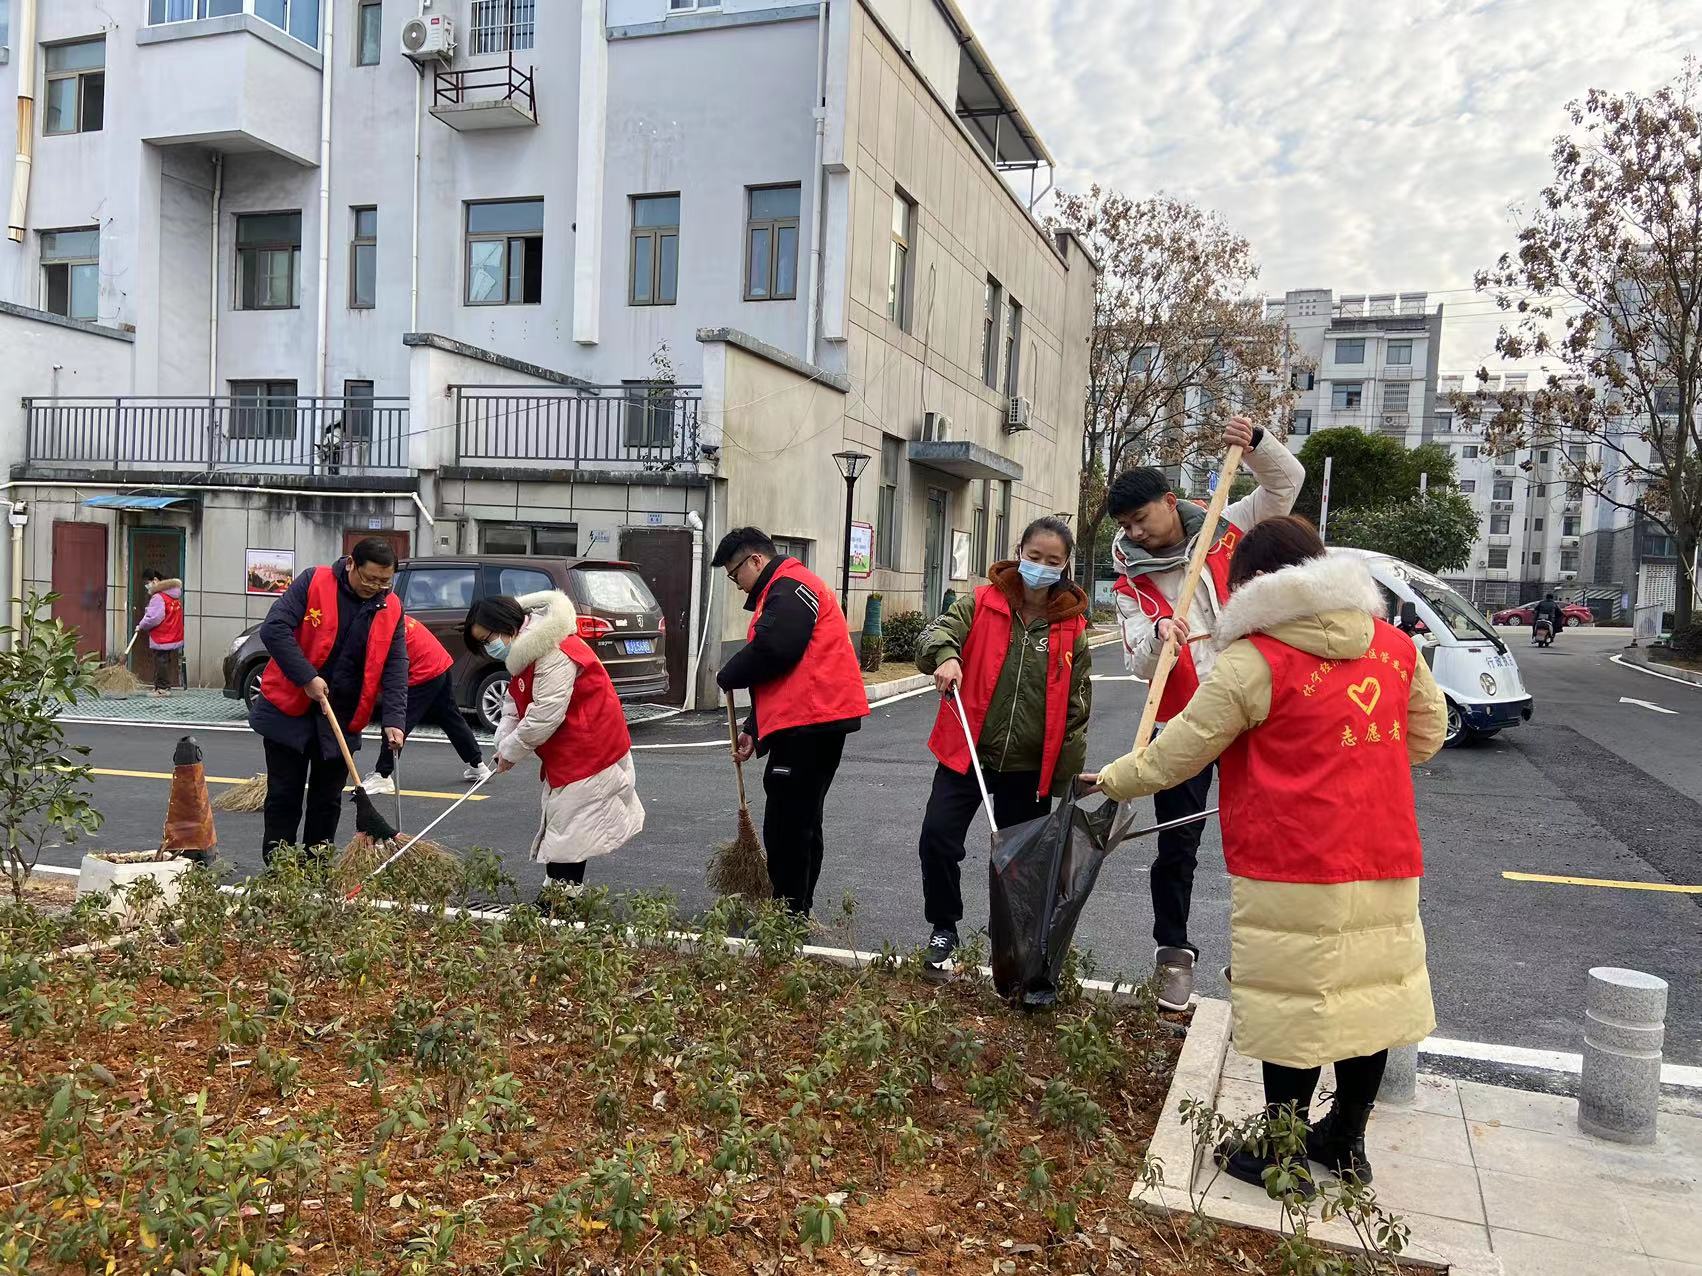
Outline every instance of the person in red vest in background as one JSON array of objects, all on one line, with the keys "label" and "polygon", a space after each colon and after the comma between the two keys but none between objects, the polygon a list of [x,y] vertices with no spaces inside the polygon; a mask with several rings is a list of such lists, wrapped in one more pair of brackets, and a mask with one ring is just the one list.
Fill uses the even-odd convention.
[{"label": "person in red vest in background", "polygon": [[[470,651],[503,661],[511,674],[496,735],[495,772],[507,772],[530,756],[537,756],[544,787],[540,825],[530,850],[533,860],[544,862],[548,883],[575,889],[583,884],[587,861],[619,848],[644,828],[645,811],[636,793],[636,777],[626,719],[611,678],[591,647],[577,635],[577,612],[564,592],[549,590],[516,597],[498,595],[477,600],[468,611],[462,634]],[[554,905],[547,893],[541,893],[537,906],[548,914]]]},{"label": "person in red vest in background", "polygon": [[[1156,716],[1160,726],[1181,713],[1196,688],[1209,673],[1216,654],[1208,639],[1227,598],[1230,565],[1237,542],[1258,523],[1290,512],[1306,475],[1282,440],[1236,416],[1225,429],[1224,442],[1244,448],[1243,461],[1261,486],[1223,510],[1223,525],[1206,533],[1216,538],[1187,618],[1173,615],[1193,547],[1205,524],[1205,508],[1191,501],[1179,501],[1162,469],[1147,467],[1119,474],[1108,487],[1107,511],[1120,527],[1111,552],[1118,574],[1114,587],[1127,669],[1137,677],[1151,680],[1167,635],[1174,631],[1181,646]],[[1188,924],[1202,821],[1159,832],[1150,878],[1160,1006],[1184,1010],[1192,1000],[1197,949],[1189,938]],[[1214,768],[1208,764],[1196,775],[1186,776],[1155,796],[1155,813],[1160,824],[1202,813],[1206,808]],[[1234,475],[1219,475],[1219,482],[1233,482]]]},{"label": "person in red vest in background", "polygon": [[740,760],[765,753],[763,838],[774,897],[802,916],[810,913],[824,857],[823,809],[849,733],[858,729],[869,708],[858,660],[851,644],[848,626],[834,591],[795,559],[779,554],[771,538],[758,528],[747,527],[730,530],[717,545],[711,566],[726,568],[728,579],[747,596],[746,609],[753,613],[745,645],[722,666],[717,679],[722,690],[751,689],[751,712],[736,743]]},{"label": "person in red vest in background", "polygon": [[268,785],[264,814],[263,856],[269,864],[277,846],[298,844],[313,851],[336,843],[341,793],[349,774],[323,710],[335,711],[351,752],[361,749],[361,734],[381,699],[384,742],[394,749],[402,748],[407,704],[408,667],[400,601],[390,591],[396,568],[395,551],[385,539],[366,538],[356,544],[347,559],[303,573],[274,602],[259,632],[271,659],[262,674],[261,693],[250,708],[250,726],[263,737]]},{"label": "person in red vest in background", "polygon": [[[412,616],[403,616],[403,630],[408,659],[409,685],[404,735],[409,735],[422,723],[442,728],[464,765],[463,779],[476,784],[492,774],[484,763],[479,743],[455,699],[452,677],[453,657],[424,624]],[[370,794],[394,794],[394,754],[387,741],[381,748],[375,770],[364,778],[363,785]]]},{"label": "person in red vest in background", "polygon": [[[1268,1117],[1290,1107],[1305,1122],[1323,1064],[1335,1065],[1335,1104],[1306,1137],[1306,1156],[1339,1174],[1372,1182],[1363,1139],[1390,1048],[1421,1042],[1435,1024],[1419,905],[1423,865],[1411,770],[1441,749],[1446,730],[1446,701],[1411,638],[1385,621],[1386,603],[1368,569],[1356,557],[1328,556],[1316,531],[1304,519],[1282,516],[1249,532],[1234,555],[1228,603],[1217,618],[1215,665],[1183,710],[1146,749],[1122,757],[1083,782],[1120,801],[1160,791],[1218,761],[1221,774],[1220,825],[1231,886],[1231,1001],[1235,1047],[1262,1064]],[[1222,1144],[1216,1153],[1227,1174],[1258,1186],[1276,1158],[1267,1143]]]},{"label": "person in red vest in background", "polygon": [[149,645],[154,657],[154,696],[164,698],[179,684],[186,629],[182,599],[182,580],[165,577],[156,568],[143,571],[143,579],[149,598],[137,629],[147,634]]},{"label": "person in red vest in background", "polygon": [[925,915],[932,928],[924,959],[929,967],[942,969],[958,944],[957,924],[965,913],[959,882],[967,831],[982,803],[964,728],[951,695],[959,695],[992,800],[995,823],[1002,828],[1045,816],[1054,796],[1062,796],[1085,762],[1091,693],[1086,594],[1066,577],[1076,543],[1068,525],[1057,517],[1041,517],[1026,527],[1015,560],[994,564],[987,583],[956,602],[925,631],[918,645],[917,668],[932,675],[943,698],[928,744],[938,762],[920,836]]}]

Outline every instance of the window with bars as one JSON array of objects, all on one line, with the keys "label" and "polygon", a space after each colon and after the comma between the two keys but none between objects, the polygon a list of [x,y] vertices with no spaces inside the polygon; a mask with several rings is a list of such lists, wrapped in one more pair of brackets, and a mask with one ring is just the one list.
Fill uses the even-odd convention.
[{"label": "window with bars", "polygon": [[624,445],[629,448],[666,448],[672,445],[675,398],[675,385],[670,382],[642,381],[622,381],[625,392]]},{"label": "window with bars", "polygon": [[1487,552],[1487,566],[1491,569],[1504,570],[1508,567],[1509,551],[1509,546],[1490,546]]},{"label": "window with bars", "polygon": [[474,56],[532,49],[534,45],[536,0],[476,0],[472,6],[471,51]]}]

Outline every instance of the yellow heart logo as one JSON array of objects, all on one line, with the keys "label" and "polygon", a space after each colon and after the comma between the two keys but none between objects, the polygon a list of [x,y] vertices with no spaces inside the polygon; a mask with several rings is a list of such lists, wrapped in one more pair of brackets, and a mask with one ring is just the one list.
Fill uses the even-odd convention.
[{"label": "yellow heart logo", "polygon": [[1347,693],[1349,697],[1367,716],[1371,715],[1380,698],[1381,690],[1379,680],[1374,676],[1368,676],[1359,684],[1349,687]]}]

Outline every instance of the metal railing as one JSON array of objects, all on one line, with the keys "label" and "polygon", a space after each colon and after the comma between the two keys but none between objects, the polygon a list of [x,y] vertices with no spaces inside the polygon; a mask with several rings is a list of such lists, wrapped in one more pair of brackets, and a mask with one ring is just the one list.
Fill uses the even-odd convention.
[{"label": "metal railing", "polygon": [[1410,363],[1403,364],[1391,363],[1383,363],[1381,370],[1381,378],[1385,380],[1412,380],[1421,378],[1423,374],[1423,369],[1417,365]]},{"label": "metal railing", "polygon": [[531,387],[461,385],[450,387],[456,401],[456,458],[459,463],[518,463],[555,468],[630,468],[646,470],[671,470],[695,464],[699,457],[700,386],[625,386],[570,388],[554,391]]},{"label": "metal railing", "polygon": [[[439,68],[434,72],[433,109],[466,104],[468,90],[475,90],[474,101],[489,100],[523,103],[525,112],[535,120],[536,114],[534,84],[535,66],[522,71],[516,64],[510,52],[506,64],[475,68],[447,69]],[[481,95],[484,90],[496,90],[488,95]]]},{"label": "metal railing", "polygon": [[409,467],[409,411],[407,398],[322,398],[272,395],[230,397],[127,396],[26,399],[26,462],[36,465],[65,465],[98,469],[168,469],[207,473],[237,471],[333,475],[406,474]]}]

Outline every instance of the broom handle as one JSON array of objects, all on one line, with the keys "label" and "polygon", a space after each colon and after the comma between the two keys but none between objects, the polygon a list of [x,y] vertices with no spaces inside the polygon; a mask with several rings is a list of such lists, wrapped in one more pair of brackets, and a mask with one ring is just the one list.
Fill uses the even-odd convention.
[{"label": "broom handle", "polygon": [[996,825],[992,801],[988,791],[979,759],[974,736],[970,728],[956,685],[953,685],[949,693],[964,731],[975,776],[982,796],[983,806],[992,835],[996,837],[999,830]]},{"label": "broom handle", "polygon": [[498,773],[493,770],[489,775],[473,784],[465,793],[418,833],[406,841],[381,864],[363,877],[361,881],[346,893],[345,900],[352,900],[362,892],[366,884],[392,864],[466,802]]},{"label": "broom handle", "polygon": [[730,741],[733,750],[741,809],[746,809],[747,803],[742,768],[742,761],[737,757],[738,741],[738,725],[733,692],[729,691],[726,696]]},{"label": "broom handle", "polygon": [[348,769],[351,783],[356,788],[361,788],[361,778],[357,767],[353,759],[342,730],[327,699],[321,703]]},{"label": "broom handle", "polygon": [[[1188,617],[1209,549],[1216,538],[1217,527],[1241,460],[1242,449],[1237,445],[1230,447],[1226,453],[1216,489],[1207,508],[1205,519],[1192,551],[1182,589],[1173,612],[1175,616]],[[1180,652],[1173,634],[1164,644],[1150,685],[1134,743],[1134,752],[1142,751],[1151,740],[1162,695]]]},{"label": "broom handle", "polygon": [[126,664],[141,632],[140,625],[133,632],[131,637],[125,649],[122,659]]}]

